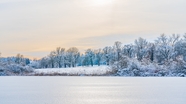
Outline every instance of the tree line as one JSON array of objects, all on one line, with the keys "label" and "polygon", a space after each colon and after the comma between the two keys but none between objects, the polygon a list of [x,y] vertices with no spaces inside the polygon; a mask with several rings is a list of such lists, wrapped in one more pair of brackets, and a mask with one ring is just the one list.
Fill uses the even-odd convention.
[{"label": "tree line", "polygon": [[65,68],[81,66],[107,65],[111,67],[111,68],[116,71],[112,71],[117,75],[126,76],[180,76],[186,76],[186,34],[182,36],[174,34],[170,36],[165,36],[167,35],[163,34],[158,37],[152,42],[150,42],[143,38],[139,38],[135,40],[133,44],[125,44],[125,45],[118,41],[115,42],[113,46],[107,46],[101,49],[88,49],[82,54],[76,47],[72,47],[68,49],[63,48],[59,47],[52,51],[46,56],[38,60],[30,60],[29,58],[25,58],[23,55],[19,54],[13,57],[2,57],[0,52],[0,75],[21,75],[27,73],[33,72],[33,69],[48,68]]},{"label": "tree line", "polygon": [[87,49],[82,55],[79,51],[78,48],[74,47],[70,48],[66,50],[65,48],[58,47],[53,51],[51,51],[49,55],[39,60],[38,60],[40,69],[41,68],[60,68],[73,67],[80,66],[107,65],[111,65],[118,62],[123,59],[121,58],[123,57],[127,57],[131,59],[136,59],[140,62],[144,60],[148,60],[152,63],[164,64],[171,61],[176,61],[177,57],[182,57],[183,60],[186,61],[186,34],[182,37],[179,35],[174,34],[170,36],[166,36],[165,34],[161,34],[154,42],[149,42],[145,39],[140,37],[134,41],[134,44],[129,44],[123,45],[120,41],[116,41],[113,46],[107,46],[102,49],[98,49],[92,50],[94,49]]}]

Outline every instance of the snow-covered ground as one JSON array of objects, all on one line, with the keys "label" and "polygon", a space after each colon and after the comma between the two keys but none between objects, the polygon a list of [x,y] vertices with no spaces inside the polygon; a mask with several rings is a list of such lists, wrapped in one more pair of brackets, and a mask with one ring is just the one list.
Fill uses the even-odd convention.
[{"label": "snow-covered ground", "polygon": [[50,75],[56,74],[67,75],[104,75],[109,73],[112,72],[111,68],[108,66],[96,66],[90,67],[92,66],[88,67],[84,67],[80,66],[81,67],[69,68],[55,68],[39,69],[35,69],[34,72],[36,74],[41,75],[39,74]]}]

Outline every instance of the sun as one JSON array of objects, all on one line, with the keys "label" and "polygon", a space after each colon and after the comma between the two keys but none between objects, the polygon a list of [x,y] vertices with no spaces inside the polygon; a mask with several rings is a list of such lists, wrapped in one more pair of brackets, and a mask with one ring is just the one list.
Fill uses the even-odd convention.
[{"label": "sun", "polygon": [[90,5],[97,6],[102,6],[112,4],[113,0],[86,0],[88,1]]}]

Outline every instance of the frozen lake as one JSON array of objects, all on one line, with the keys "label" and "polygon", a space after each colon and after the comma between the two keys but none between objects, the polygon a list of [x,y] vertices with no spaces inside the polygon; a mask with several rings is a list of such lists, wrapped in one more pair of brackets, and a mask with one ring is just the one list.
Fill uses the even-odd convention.
[{"label": "frozen lake", "polygon": [[0,104],[186,104],[186,78],[151,78],[147,78],[114,77],[0,77]]}]

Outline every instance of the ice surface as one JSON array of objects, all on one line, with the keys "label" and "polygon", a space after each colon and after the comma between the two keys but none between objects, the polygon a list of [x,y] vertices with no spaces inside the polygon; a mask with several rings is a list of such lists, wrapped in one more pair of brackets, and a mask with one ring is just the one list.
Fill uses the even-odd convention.
[{"label": "ice surface", "polygon": [[150,77],[140,78],[134,77],[136,78],[126,77],[62,77],[58,77],[53,77],[0,77],[0,104],[186,104],[186,78],[171,78],[167,77],[161,78],[154,78]]}]

